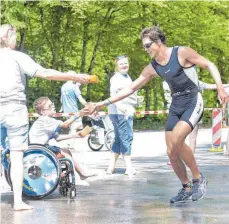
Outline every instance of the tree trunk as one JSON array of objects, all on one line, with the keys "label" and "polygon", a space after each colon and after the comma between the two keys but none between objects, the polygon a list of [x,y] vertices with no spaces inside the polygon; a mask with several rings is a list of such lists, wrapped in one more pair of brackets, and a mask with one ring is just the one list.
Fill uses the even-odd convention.
[{"label": "tree trunk", "polygon": [[[61,71],[64,71],[65,69],[65,63],[66,49],[68,36],[66,32],[65,35],[63,45],[63,49],[61,63]],[[66,31],[69,30],[70,18],[71,20],[72,14],[69,12],[68,11],[67,20],[65,25],[65,29]]]},{"label": "tree trunk", "polygon": [[[104,32],[105,29],[109,23],[112,17],[112,14],[116,11],[111,8],[108,8],[107,12],[103,20],[104,22],[105,20],[104,25],[98,33],[97,38],[97,40],[94,48],[93,53],[90,64],[88,70],[88,74],[91,74],[92,70],[93,69],[96,56],[98,49],[100,45],[101,39],[102,41],[102,36]],[[87,99],[90,99],[90,90],[91,86],[89,83],[87,86]]]},{"label": "tree trunk", "polygon": [[83,32],[83,41],[82,52],[81,61],[80,72],[83,73],[85,72],[86,57],[87,51],[88,35],[88,28],[90,23],[87,19],[85,22],[84,20],[83,29],[84,27]]},{"label": "tree trunk", "polygon": [[104,97],[105,98],[106,98],[110,96],[110,80],[113,75],[114,72],[110,70],[109,69],[107,65],[106,64],[104,68],[105,74],[107,74],[106,78],[107,76],[106,94],[105,92]]},{"label": "tree trunk", "polygon": [[53,44],[51,36],[49,39],[48,34],[49,33],[44,24],[44,15],[43,10],[44,9],[40,8],[40,19],[43,31],[43,34],[49,45],[52,53],[52,68],[55,69],[56,69],[57,65],[57,52],[55,50],[54,44]]}]

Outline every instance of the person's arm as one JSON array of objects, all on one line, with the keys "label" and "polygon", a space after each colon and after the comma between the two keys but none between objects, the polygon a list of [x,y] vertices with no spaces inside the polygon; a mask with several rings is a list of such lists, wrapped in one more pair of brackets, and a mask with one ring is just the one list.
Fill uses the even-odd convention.
[{"label": "person's arm", "polygon": [[[132,94],[138,89],[145,85],[147,83],[154,77],[158,76],[156,72],[153,68],[151,64],[150,64],[144,68],[140,76],[134,81],[129,85],[123,88],[119,93],[114,96],[113,96],[108,99],[101,102],[95,104],[94,110],[92,110],[92,112],[97,111],[101,109],[105,106],[123,99],[128,96]],[[92,108],[94,107],[92,106],[91,106]],[[88,107],[89,111],[91,108],[89,109]]]},{"label": "person's arm", "polygon": [[[63,110],[62,105],[59,111],[59,112],[63,112]],[[61,105],[62,103],[62,96],[60,99]]]},{"label": "person's arm", "polygon": [[82,96],[83,95],[79,95],[77,96],[78,98],[80,103],[84,106],[86,106],[87,102],[86,101]]},{"label": "person's arm", "polygon": [[52,69],[48,69],[44,70],[41,69],[37,71],[34,76],[36,77],[45,79],[50,80],[62,81],[66,81],[70,80],[78,82],[82,84],[90,83],[89,82],[89,80],[90,76],[86,74],[77,74],[73,71],[70,71],[65,73],[57,71]]},{"label": "person's arm", "polygon": [[60,72],[56,70],[50,69],[46,69],[44,68],[33,60],[30,56],[24,53],[20,52],[15,52],[15,59],[20,67],[20,71],[30,76],[31,77],[37,77],[49,80],[64,81],[73,80],[71,81],[76,81],[83,84],[89,83],[90,76],[86,74],[77,74],[73,71],[65,72],[67,73]]},{"label": "person's arm", "polygon": [[78,111],[80,112],[74,113],[76,114],[60,124],[59,127],[62,128],[68,128],[74,121],[80,117],[85,116],[89,114],[89,111],[87,109],[83,109],[83,110]]},{"label": "person's arm", "polygon": [[78,132],[74,134],[59,134],[55,139],[56,141],[60,141],[74,138],[80,138],[82,137],[78,134],[81,132]]},{"label": "person's arm", "polygon": [[[216,90],[217,88],[217,86],[218,85],[214,84],[205,83],[205,89],[210,90]],[[229,87],[229,84],[223,84],[223,87]]]},{"label": "person's arm", "polygon": [[206,69],[209,71],[213,78],[217,87],[219,98],[220,98],[222,103],[228,102],[229,101],[229,97],[225,91],[222,83],[220,74],[217,68],[213,63],[197,53],[197,52],[190,48],[186,47],[181,47],[179,50],[179,59],[181,62],[181,64],[185,64],[184,65],[189,63],[197,65],[204,69]]}]

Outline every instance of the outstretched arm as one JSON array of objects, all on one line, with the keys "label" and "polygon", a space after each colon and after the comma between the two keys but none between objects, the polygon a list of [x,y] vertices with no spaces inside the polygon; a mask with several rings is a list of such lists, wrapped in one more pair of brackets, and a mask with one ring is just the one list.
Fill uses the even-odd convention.
[{"label": "outstretched arm", "polygon": [[87,102],[86,101],[82,96],[83,95],[79,95],[78,98],[80,103],[84,106],[86,106]]},{"label": "outstretched arm", "polygon": [[[215,84],[213,84],[205,83],[205,89],[210,90],[216,90],[217,89],[217,85]],[[229,84],[223,84],[224,89],[225,87],[229,87]]]},{"label": "outstretched arm", "polygon": [[75,72],[71,71],[65,73],[50,69],[46,69],[48,70],[39,70],[35,73],[35,77],[37,77],[49,80],[63,81],[67,81],[70,80],[78,82],[82,84],[90,83],[89,82],[89,80],[90,76],[86,74],[76,74]]},{"label": "outstretched arm", "polygon": [[62,128],[68,128],[74,121],[80,117],[84,116],[89,115],[89,110],[85,108],[79,111],[80,112],[74,113],[76,114],[60,124],[59,127]]},{"label": "outstretched arm", "polygon": [[70,134],[59,134],[55,139],[56,141],[60,141],[74,138],[80,138],[82,137],[78,134],[81,132],[76,132],[78,133]]},{"label": "outstretched arm", "polygon": [[151,64],[147,65],[149,66],[146,66],[139,77],[129,85],[123,88],[119,93],[114,96],[113,96],[108,99],[101,102],[95,104],[95,109],[92,111],[97,111],[101,109],[105,106],[115,102],[119,101],[132,94],[138,89],[140,88],[150,81],[152,78],[157,76],[157,74],[155,70],[153,68]]}]

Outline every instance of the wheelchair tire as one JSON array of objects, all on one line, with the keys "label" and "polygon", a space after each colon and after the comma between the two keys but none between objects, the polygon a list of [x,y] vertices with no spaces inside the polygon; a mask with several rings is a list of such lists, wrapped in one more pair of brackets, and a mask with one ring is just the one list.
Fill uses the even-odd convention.
[{"label": "wheelchair tire", "polygon": [[59,192],[62,196],[63,194],[63,188],[61,187],[59,187]]},{"label": "wheelchair tire", "polygon": [[[40,199],[45,197],[52,193],[57,187],[59,183],[60,179],[61,172],[61,168],[56,155],[46,148],[45,146],[37,144],[31,144],[28,148],[24,153],[24,171],[23,192],[22,190],[23,196],[33,199]],[[10,174],[10,163],[9,165],[8,176],[11,187],[12,185]]]},{"label": "wheelchair tire", "polygon": [[105,138],[105,145],[108,150],[111,150],[112,146],[114,142],[115,135],[114,130],[110,130],[106,133]]},{"label": "wheelchair tire", "polygon": [[101,148],[102,150],[103,144],[96,144],[92,143],[90,134],[87,141],[88,141],[88,144],[91,150],[95,151],[99,151]]},{"label": "wheelchair tire", "polygon": [[70,190],[70,194],[69,192],[70,196],[69,194],[70,198],[71,199],[75,199],[76,195],[76,187],[74,186],[72,186]]},{"label": "wheelchair tire", "polygon": [[9,171],[8,173],[6,169],[4,169],[4,176],[8,184],[11,188],[12,191],[12,184],[10,178],[10,176]]}]

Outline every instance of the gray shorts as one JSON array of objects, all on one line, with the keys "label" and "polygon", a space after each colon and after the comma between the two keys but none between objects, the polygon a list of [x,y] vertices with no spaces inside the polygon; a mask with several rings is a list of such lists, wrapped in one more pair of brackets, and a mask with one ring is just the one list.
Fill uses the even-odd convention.
[{"label": "gray shorts", "polygon": [[28,119],[28,113],[26,105],[18,104],[14,103],[10,103],[5,105],[0,105],[0,150],[1,150],[5,149],[6,139],[8,139],[9,145],[10,150],[24,150],[28,148],[28,126],[29,128]]}]

